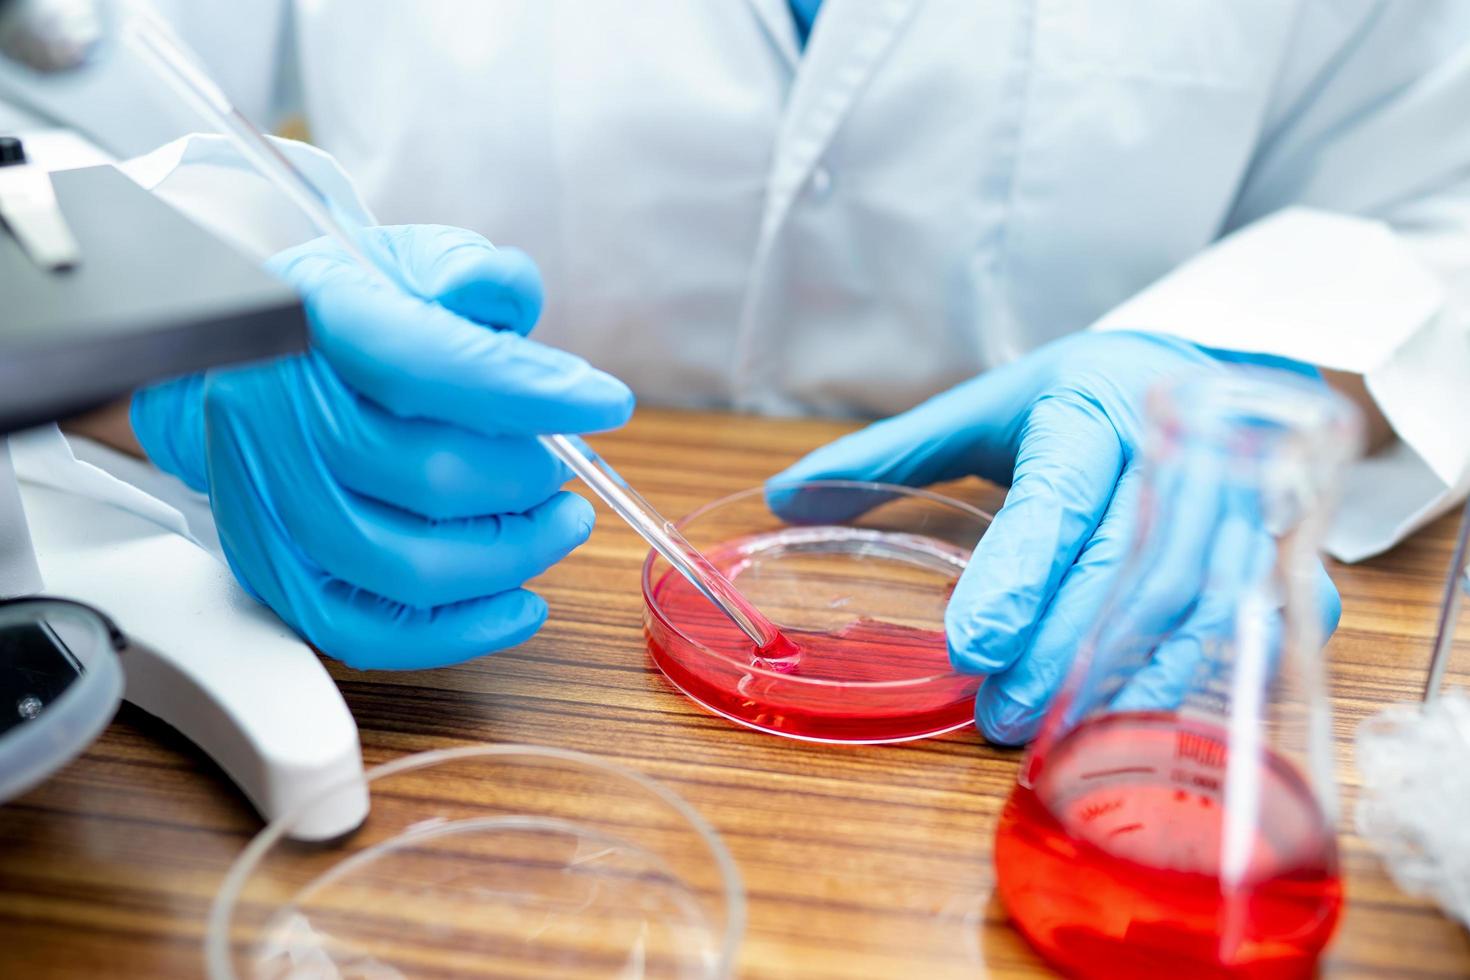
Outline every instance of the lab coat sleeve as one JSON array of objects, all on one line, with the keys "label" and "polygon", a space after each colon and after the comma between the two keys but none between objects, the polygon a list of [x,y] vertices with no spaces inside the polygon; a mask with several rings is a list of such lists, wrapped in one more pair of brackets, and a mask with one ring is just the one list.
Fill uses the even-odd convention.
[{"label": "lab coat sleeve", "polygon": [[1470,485],[1470,119],[1470,3],[1363,3],[1355,18],[1344,17],[1349,4],[1313,0],[1305,4],[1254,159],[1220,241],[1102,318],[1094,328],[1139,330],[1175,335],[1210,348],[1275,355],[1360,375],[1397,436],[1392,445],[1357,464],[1350,473],[1326,548],[1342,560],[1355,561],[1380,552],[1453,505]]}]

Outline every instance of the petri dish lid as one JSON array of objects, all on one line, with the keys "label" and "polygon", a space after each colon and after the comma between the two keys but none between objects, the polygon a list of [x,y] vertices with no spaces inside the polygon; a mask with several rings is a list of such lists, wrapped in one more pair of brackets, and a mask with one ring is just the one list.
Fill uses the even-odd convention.
[{"label": "petri dish lid", "polygon": [[216,980],[437,976],[670,978],[700,980],[729,976],[744,928],[744,893],[734,862],[716,832],[683,799],[648,777],[584,754],[551,748],[505,745],[447,749],[401,758],[365,773],[372,810],[362,828],[334,842],[307,844],[290,839],[293,822],[337,792],[361,791],[361,783],[343,782],[262,830],[233,865],[212,907],[206,942],[207,972]]}]

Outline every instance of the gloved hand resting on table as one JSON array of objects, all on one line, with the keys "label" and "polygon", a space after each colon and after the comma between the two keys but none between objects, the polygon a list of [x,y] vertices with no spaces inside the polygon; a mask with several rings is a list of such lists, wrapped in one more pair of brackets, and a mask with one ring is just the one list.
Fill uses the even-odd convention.
[{"label": "gloved hand resting on table", "polygon": [[381,284],[324,239],[289,250],[268,264],[306,297],[312,336],[310,353],[256,366],[207,372],[144,390],[134,397],[131,422],[142,447],[159,466],[209,495],[227,559],[240,582],[321,650],[359,668],[420,668],[448,664],[521,642],[537,630],[548,614],[543,600],[520,587],[586,541],[594,520],[589,503],[559,488],[571,475],[532,438],[536,433],[579,433],[616,428],[629,419],[634,398],[622,383],[571,355],[525,339],[540,314],[543,290],[535,264],[517,250],[498,250],[478,235],[444,226],[376,228],[374,247],[389,254],[400,279],[423,300]]},{"label": "gloved hand resting on table", "polygon": [[[956,586],[945,614],[951,661],[958,670],[992,675],[981,688],[976,705],[977,726],[992,741],[1016,745],[1031,738],[1117,577],[1132,540],[1138,508],[1145,395],[1157,382],[1227,369],[1224,359],[1182,340],[1140,333],[1098,332],[1066,337],[938,396],[908,412],[873,425],[814,452],[773,480],[847,479],[923,485],[974,474],[1010,486],[1007,498]],[[1141,673],[1125,698],[1177,700],[1192,664],[1160,649],[1155,673]],[[1215,615],[1227,604],[1178,586],[1164,591],[1188,626]],[[1318,591],[1325,636],[1335,628],[1341,606],[1335,589],[1323,570]],[[1177,509],[1181,517],[1217,514],[1213,503]]]}]

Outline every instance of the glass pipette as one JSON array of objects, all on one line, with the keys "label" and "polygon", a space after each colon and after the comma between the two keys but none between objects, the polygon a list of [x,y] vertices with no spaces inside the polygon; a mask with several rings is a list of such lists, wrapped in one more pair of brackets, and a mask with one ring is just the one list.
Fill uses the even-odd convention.
[{"label": "glass pipette", "polygon": [[[323,233],[341,247],[368,272],[397,288],[405,288],[365,251],[356,222],[338,208],[253,124],[238,110],[167,24],[149,11],[136,7],[123,26],[123,42],[193,109],[220,129],[260,174],[287,196]],[[577,440],[561,435],[542,435],[537,438],[614,511],[744,632],[764,656],[789,656],[795,646],[735,586],[670,523],[608,465]]]}]

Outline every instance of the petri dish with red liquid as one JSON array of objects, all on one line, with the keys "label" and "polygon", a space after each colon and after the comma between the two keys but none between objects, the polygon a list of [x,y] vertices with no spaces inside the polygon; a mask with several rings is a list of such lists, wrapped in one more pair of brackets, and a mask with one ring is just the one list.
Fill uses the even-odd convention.
[{"label": "petri dish with red liquid", "polygon": [[760,649],[663,558],[651,553],[644,567],[645,631],[651,658],[674,686],[709,711],[753,729],[801,740],[844,743],[898,742],[937,735],[972,725],[974,697],[982,678],[956,672],[950,664],[943,623],[948,598],[991,517],[968,503],[926,490],[853,481],[813,481],[749,489],[705,506],[678,523],[678,529],[783,633],[780,647]]},{"label": "petri dish with red liquid", "polygon": [[[1245,761],[1250,772],[1232,771],[1229,733],[1211,722],[1163,711],[1112,713],[1084,722],[1060,739],[1035,766],[1036,779],[1019,782],[1005,806],[997,832],[995,856],[1000,894],[1017,925],[1039,951],[1069,974],[1090,977],[1170,976],[1280,978],[1310,976],[1337,923],[1343,901],[1334,829],[1312,790],[1290,761],[1266,749]],[[1225,787],[1231,780],[1254,785],[1254,808],[1237,799],[1234,820]]]}]

